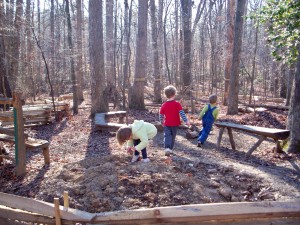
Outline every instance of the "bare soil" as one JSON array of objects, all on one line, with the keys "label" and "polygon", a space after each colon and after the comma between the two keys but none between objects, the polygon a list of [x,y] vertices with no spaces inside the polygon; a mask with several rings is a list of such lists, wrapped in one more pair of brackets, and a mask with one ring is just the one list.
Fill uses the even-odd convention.
[{"label": "bare soil", "polygon": [[[257,137],[241,132],[233,132],[237,150],[232,150],[227,133],[224,133],[220,150],[216,150],[216,144],[219,130],[215,126],[203,148],[196,147],[197,139],[185,139],[186,129],[179,129],[174,150],[175,154],[169,158],[164,155],[163,140],[163,133],[159,133],[151,142],[147,151],[151,162],[147,163],[138,162],[130,163],[131,156],[126,153],[125,148],[119,147],[116,141],[114,132],[102,131],[95,131],[93,122],[89,117],[90,109],[81,109],[78,115],[71,118],[65,118],[60,122],[34,128],[28,129],[29,136],[50,141],[50,152],[51,162],[50,166],[44,166],[43,157],[40,150],[28,151],[26,164],[27,172],[24,177],[14,177],[14,162],[6,159],[0,167],[0,191],[45,201],[53,203],[53,197],[60,197],[62,205],[63,192],[68,190],[70,197],[70,207],[90,212],[99,212],[153,207],[205,203],[226,202],[261,201],[269,200],[274,201],[282,201],[300,198],[300,154],[273,153],[272,149],[276,145],[270,140],[264,141],[261,145],[250,157],[246,157],[247,150],[257,141]],[[276,110],[237,115],[229,117],[225,115],[226,107],[221,107],[220,121],[233,121],[238,123],[268,127],[284,128],[287,115],[286,111]],[[158,108],[153,107],[143,111],[129,111],[129,123],[136,119],[141,119],[151,122],[157,121],[158,115]],[[188,114],[193,123],[200,128],[201,124],[196,115]],[[10,146],[11,150],[10,155],[14,155],[13,146]],[[80,107],[85,107],[84,102]],[[203,104],[197,107],[201,108]]]}]

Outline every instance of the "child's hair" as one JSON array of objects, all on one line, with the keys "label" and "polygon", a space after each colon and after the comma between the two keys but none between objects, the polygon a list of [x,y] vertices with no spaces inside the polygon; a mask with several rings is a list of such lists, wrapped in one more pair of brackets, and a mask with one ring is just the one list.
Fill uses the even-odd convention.
[{"label": "child's hair", "polygon": [[213,104],[217,102],[217,95],[213,94],[214,95],[210,95],[209,98],[209,103]]},{"label": "child's hair", "polygon": [[122,126],[124,127],[120,127],[117,132],[116,135],[117,140],[120,146],[124,144],[127,140],[129,140],[130,137],[132,133],[132,131],[131,127],[127,126]]},{"label": "child's hair", "polygon": [[176,95],[176,91],[177,91],[175,87],[171,85],[168,86],[164,88],[164,92],[167,98],[170,98]]}]

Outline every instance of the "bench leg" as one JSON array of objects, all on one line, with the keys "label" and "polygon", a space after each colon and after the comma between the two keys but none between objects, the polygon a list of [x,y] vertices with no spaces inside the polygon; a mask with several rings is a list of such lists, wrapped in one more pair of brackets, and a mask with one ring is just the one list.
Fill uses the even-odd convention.
[{"label": "bench leg", "polygon": [[267,138],[264,136],[260,136],[259,140],[250,148],[246,155],[249,156],[253,153],[253,151]]},{"label": "bench leg", "polygon": [[233,137],[232,129],[228,127],[227,126],[228,133],[230,140],[231,145],[233,150],[236,150],[235,143]]},{"label": "bench leg", "polygon": [[45,164],[50,164],[50,160],[49,147],[48,146],[43,148],[43,152],[44,160]]},{"label": "bench leg", "polygon": [[221,128],[220,129],[219,134],[217,142],[217,150],[219,150],[222,137],[224,131],[224,127],[223,127]]},{"label": "bench leg", "polygon": [[276,144],[276,146],[274,150],[275,153],[282,153],[283,151],[281,146],[279,140],[275,140],[274,138],[274,140]]}]

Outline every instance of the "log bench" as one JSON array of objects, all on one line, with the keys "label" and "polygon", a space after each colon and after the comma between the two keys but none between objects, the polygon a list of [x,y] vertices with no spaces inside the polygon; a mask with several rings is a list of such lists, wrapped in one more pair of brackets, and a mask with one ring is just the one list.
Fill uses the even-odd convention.
[{"label": "log bench", "polygon": [[[127,124],[124,124],[124,119],[127,115],[127,112],[125,111],[113,111],[115,112],[97,113],[95,115],[95,123],[96,129],[101,130],[111,130],[115,131]],[[109,122],[111,118],[119,118],[119,123],[111,123]]]},{"label": "log bench", "polygon": [[[44,160],[45,164],[50,164],[49,146],[49,142],[45,140],[30,138],[26,138],[25,141],[25,145],[26,149],[32,149],[41,148],[43,152]],[[15,137],[11,135],[5,134],[0,133],[0,141],[15,143]],[[2,156],[0,152],[0,162],[2,162],[2,159],[5,158],[10,158],[10,157],[3,155]]]},{"label": "log bench", "polygon": [[282,149],[280,145],[279,140],[284,140],[288,138],[290,133],[290,131],[281,129],[269,128],[254,126],[246,125],[242,125],[233,123],[225,122],[216,122],[215,125],[219,128],[220,128],[219,134],[217,142],[217,149],[221,148],[220,147],[222,136],[225,128],[227,128],[230,141],[232,147],[235,151],[235,144],[232,131],[233,129],[236,130],[243,131],[252,134],[257,135],[259,138],[257,142],[248,150],[247,155],[247,156],[251,155],[256,148],[265,140],[268,138],[270,138],[274,140],[276,144],[276,152],[282,152]]}]

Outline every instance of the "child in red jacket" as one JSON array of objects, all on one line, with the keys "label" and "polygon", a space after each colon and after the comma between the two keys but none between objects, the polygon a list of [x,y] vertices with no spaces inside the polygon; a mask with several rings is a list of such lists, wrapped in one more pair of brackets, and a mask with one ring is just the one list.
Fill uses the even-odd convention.
[{"label": "child in red jacket", "polygon": [[173,153],[173,149],[177,132],[178,127],[181,123],[180,120],[180,116],[184,122],[189,126],[190,126],[190,124],[182,108],[181,104],[177,101],[175,99],[176,93],[176,89],[174,86],[170,85],[164,88],[164,92],[167,98],[166,102],[161,105],[159,119],[164,128],[164,141],[165,155],[168,156]]}]

